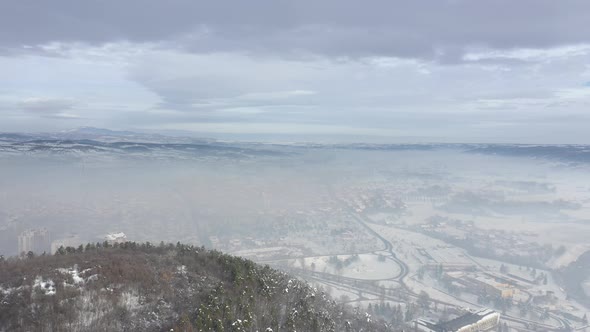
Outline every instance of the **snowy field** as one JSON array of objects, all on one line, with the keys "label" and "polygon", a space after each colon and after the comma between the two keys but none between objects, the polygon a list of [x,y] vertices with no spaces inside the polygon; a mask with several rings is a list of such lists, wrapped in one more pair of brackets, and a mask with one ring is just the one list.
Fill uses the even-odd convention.
[{"label": "snowy field", "polygon": [[[331,274],[351,278],[363,280],[379,280],[395,278],[400,272],[400,268],[398,264],[388,259],[380,260],[378,254],[360,254],[355,257],[352,255],[321,256],[287,260],[290,267]],[[335,262],[334,256],[341,262],[341,269]],[[349,263],[345,263],[348,259]]]}]

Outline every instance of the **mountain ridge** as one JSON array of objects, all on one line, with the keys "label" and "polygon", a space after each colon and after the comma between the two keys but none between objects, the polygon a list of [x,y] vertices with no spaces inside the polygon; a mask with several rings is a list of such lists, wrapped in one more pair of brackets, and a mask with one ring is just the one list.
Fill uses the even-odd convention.
[{"label": "mountain ridge", "polygon": [[[572,165],[590,164],[590,145],[570,144],[549,145],[545,144],[467,143],[400,143],[390,144],[368,143],[344,143],[334,144],[312,143],[275,143],[219,141],[214,139],[183,136],[169,136],[128,131],[120,131],[91,127],[82,127],[71,130],[53,133],[0,133],[0,153],[31,153],[46,152],[58,154],[65,154],[113,152],[120,154],[143,154],[144,158],[148,154],[166,153],[164,157],[193,158],[204,153],[222,154],[232,150],[241,156],[272,155],[282,154],[283,150],[291,152],[304,149],[327,149],[373,151],[431,151],[451,149],[470,154],[491,155],[536,159],[566,163]],[[179,154],[169,154],[175,151]]]},{"label": "mountain ridge", "polygon": [[387,323],[374,321],[369,316],[332,301],[328,295],[287,274],[242,258],[179,243],[154,246],[149,243],[128,242],[112,245],[106,242],[71,248],[60,248],[55,255],[35,256],[30,254],[28,259],[13,258],[0,262],[0,331],[90,331],[107,330],[136,331],[391,331]]}]

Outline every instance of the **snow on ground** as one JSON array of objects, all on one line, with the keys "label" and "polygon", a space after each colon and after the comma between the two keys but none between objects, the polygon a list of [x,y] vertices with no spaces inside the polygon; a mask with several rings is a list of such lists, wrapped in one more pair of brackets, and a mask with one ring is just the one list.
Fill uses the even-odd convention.
[{"label": "snow on ground", "polygon": [[[372,228],[391,242],[397,255],[409,266],[410,274],[405,280],[406,284],[415,292],[425,291],[433,298],[461,306],[477,306],[476,298],[470,298],[471,294],[461,294],[461,301],[447,294],[445,289],[433,281],[429,281],[430,276],[426,275],[423,281],[418,280],[415,274],[418,268],[424,264],[436,262],[451,263],[478,263],[485,269],[496,274],[501,274],[499,271],[502,264],[508,267],[510,273],[524,278],[531,279],[530,272],[524,268],[520,269],[517,265],[505,263],[495,260],[479,258],[470,256],[462,249],[454,248],[443,242],[418,233],[381,225],[371,225]],[[583,314],[584,307],[571,300],[566,301],[567,295],[552,278],[552,273],[537,268],[537,275],[544,272],[548,277],[548,285],[526,285],[533,295],[546,294],[547,291],[553,291],[555,295],[574,312],[580,316]],[[524,296],[523,301],[529,298],[525,293],[516,293],[520,296]],[[430,255],[432,259],[425,257],[423,253]]]},{"label": "snow on ground", "polygon": [[590,245],[586,244],[578,244],[570,246],[566,251],[562,256],[552,258],[547,264],[550,268],[557,269],[566,266],[575,261],[584,253],[590,249]]},{"label": "snow on ground", "polygon": [[17,288],[12,287],[8,288],[3,288],[5,287],[0,286],[0,294],[7,295],[8,295],[15,291]]},{"label": "snow on ground", "polygon": [[34,282],[33,287],[35,289],[40,289],[43,294],[48,295],[54,295],[56,292],[55,283],[50,279],[44,280],[41,276],[37,276]]},{"label": "snow on ground", "polygon": [[271,247],[241,250],[230,252],[233,255],[251,259],[255,261],[262,261],[270,259],[274,257],[281,256],[298,256],[302,255],[301,249],[281,246]]},{"label": "snow on ground", "polygon": [[405,302],[399,302],[387,300],[383,301],[367,300],[360,300],[355,302],[354,301],[353,305],[357,306],[363,309],[363,310],[367,310],[369,305],[375,306],[377,304],[381,304],[385,305],[389,304],[392,307],[396,307],[401,304],[403,309],[404,308]]},{"label": "snow on ground", "polygon": [[[380,262],[379,255],[373,254],[360,254],[356,256],[350,255],[318,256],[287,260],[291,267],[309,270],[352,278],[366,280],[380,280],[393,278],[400,274],[400,269],[396,262],[386,259]],[[340,270],[337,265],[330,262],[333,261],[335,256],[341,263]]]},{"label": "snow on ground", "polygon": [[[469,213],[453,212],[437,209],[431,202],[406,202],[407,212],[397,222],[392,218],[388,219],[379,214],[369,216],[376,221],[393,221],[397,223],[414,224],[423,223],[431,217],[437,215],[454,219],[474,221],[478,228],[489,229],[508,229],[515,232],[532,232],[536,234],[530,241],[557,246],[563,245],[573,250],[571,254],[567,254],[552,263],[551,267],[557,267],[565,265],[575,260],[581,249],[573,249],[578,245],[587,245],[587,235],[590,228],[590,201],[587,197],[589,190],[587,186],[580,185],[580,179],[587,179],[588,175],[569,171],[563,172],[551,173],[549,177],[543,176],[542,182],[549,182],[557,188],[555,192],[538,193],[524,192],[515,192],[504,186],[495,185],[488,174],[475,173],[471,174],[463,174],[464,177],[453,182],[453,188],[455,192],[476,192],[483,190],[500,191],[508,201],[539,202],[551,202],[561,199],[581,204],[578,209],[563,209],[560,216],[550,215],[539,215],[532,213],[508,214],[473,215]],[[531,177],[531,181],[539,182],[538,178]],[[502,176],[497,180],[510,180]]]},{"label": "snow on ground", "polygon": [[181,275],[186,275],[187,271],[186,266],[184,265],[182,265],[177,267],[177,273]]},{"label": "snow on ground", "polygon": [[420,224],[429,218],[434,215],[440,214],[440,211],[436,210],[434,206],[429,202],[410,202],[405,202],[407,209],[402,217],[395,219],[396,218],[391,218],[386,221],[386,223],[397,224],[401,223],[410,224]]},{"label": "snow on ground", "polygon": [[328,294],[334,299],[341,300],[346,300],[346,302],[351,301],[358,301],[360,298],[358,291],[352,290],[344,286],[336,286],[332,284],[328,284],[316,281],[313,282],[314,287],[320,287]]},{"label": "snow on ground", "polygon": [[77,298],[78,318],[77,316],[78,325],[82,327],[88,327],[92,325],[92,323],[102,318],[113,309],[112,302],[103,296],[98,296],[95,291],[90,291],[86,290]]},{"label": "snow on ground", "polygon": [[120,305],[131,311],[136,309],[140,307],[140,299],[138,295],[134,292],[127,291],[122,293],[119,299]]},{"label": "snow on ground", "polygon": [[406,263],[412,271],[425,264],[436,264],[441,263],[445,264],[466,265],[473,265],[473,261],[467,256],[464,250],[450,245],[444,242],[419,233],[391,227],[379,225],[370,225],[372,229],[391,242],[398,257]]},{"label": "snow on ground", "polygon": [[[379,240],[359,228],[355,231],[348,233],[346,240],[340,236],[336,237],[323,235],[311,236],[307,233],[299,234],[292,234],[286,233],[281,243],[294,248],[305,248],[306,256],[315,255],[319,255],[347,253],[369,252],[380,249],[382,245]],[[290,257],[297,257],[304,256],[304,253]],[[345,226],[345,223],[340,224]]]},{"label": "snow on ground", "polygon": [[57,271],[63,274],[67,274],[71,275],[73,281],[73,285],[71,285],[67,284],[64,280],[64,285],[69,285],[69,286],[78,285],[84,284],[86,281],[95,280],[97,277],[97,275],[93,275],[87,278],[86,280],[81,276],[91,270],[92,269],[86,269],[82,271],[78,271],[78,265],[74,265],[73,267],[69,268],[61,268],[57,269]]},{"label": "snow on ground", "polygon": [[400,287],[400,285],[398,281],[388,280],[382,280],[377,282],[377,285],[386,289],[395,289]]},{"label": "snow on ground", "polygon": [[376,213],[368,214],[367,217],[373,221],[375,222],[382,223],[389,223],[397,221],[399,219],[398,214],[393,213],[377,212]]},{"label": "snow on ground", "polygon": [[[538,285],[529,284],[517,281],[523,286],[527,287],[531,294],[538,295],[546,294],[547,291],[552,291],[557,298],[563,301],[567,300],[567,294],[562,288],[558,286],[557,282],[553,279],[553,274],[549,271],[540,269],[536,269],[536,275],[543,273],[547,275],[547,283],[546,285],[542,283]],[[517,265],[501,262],[496,260],[473,257],[473,259],[494,274],[503,275],[499,271],[501,266],[503,265],[507,268],[509,273],[522,278],[532,280],[531,271],[523,267]]]},{"label": "snow on ground", "polygon": [[437,282],[431,278],[426,275],[422,281],[417,278],[412,276],[412,277],[406,279],[405,283],[413,292],[418,293],[425,291],[432,299],[436,299],[454,305],[462,307],[475,307],[468,301],[460,300],[446,293],[446,292],[443,288],[439,286]]}]

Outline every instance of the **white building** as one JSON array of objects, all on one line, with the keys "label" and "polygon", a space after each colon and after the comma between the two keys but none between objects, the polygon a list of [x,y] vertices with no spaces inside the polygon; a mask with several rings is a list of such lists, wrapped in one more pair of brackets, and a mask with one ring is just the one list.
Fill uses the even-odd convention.
[{"label": "white building", "polygon": [[420,331],[427,332],[471,332],[488,331],[498,326],[500,318],[500,314],[494,310],[488,309],[481,309],[481,310],[470,312],[466,314],[449,321],[440,323],[435,323],[425,320],[419,319],[415,321],[416,328]]},{"label": "white building", "polygon": [[127,242],[127,238],[125,234],[123,232],[119,232],[117,233],[110,233],[105,236],[105,240],[110,244],[118,243],[122,243]]},{"label": "white building", "polygon": [[30,251],[39,254],[46,252],[50,250],[50,236],[48,230],[44,228],[39,229],[31,229],[23,231],[18,237],[18,254],[26,254]]}]

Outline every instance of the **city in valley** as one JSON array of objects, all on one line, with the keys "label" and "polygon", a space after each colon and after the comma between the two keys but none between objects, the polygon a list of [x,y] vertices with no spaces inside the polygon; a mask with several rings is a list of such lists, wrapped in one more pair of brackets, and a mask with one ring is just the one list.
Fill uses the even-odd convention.
[{"label": "city in valley", "polygon": [[358,308],[371,316],[413,321],[418,329],[439,322],[452,322],[468,315],[499,314],[498,329],[511,328],[524,331],[584,330],[588,325],[590,302],[590,160],[588,147],[475,144],[403,144],[381,145],[357,144],[272,144],[220,142],[208,140],[138,136],[131,138],[114,132],[97,134],[84,129],[60,134],[65,137],[30,137],[24,135],[3,135],[0,142],[0,252],[4,257],[51,254],[69,247],[77,249],[90,243],[159,242],[195,244],[246,258],[295,275],[331,295],[336,300]]}]

